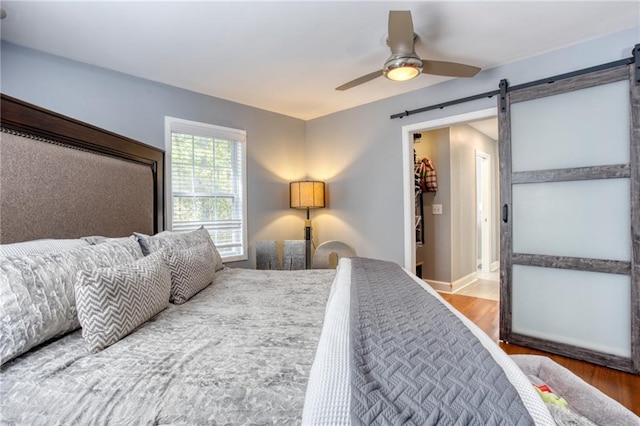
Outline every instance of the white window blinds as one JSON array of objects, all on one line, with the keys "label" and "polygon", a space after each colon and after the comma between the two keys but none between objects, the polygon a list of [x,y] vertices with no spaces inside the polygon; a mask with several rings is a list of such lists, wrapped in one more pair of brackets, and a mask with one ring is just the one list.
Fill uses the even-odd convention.
[{"label": "white window blinds", "polygon": [[167,135],[167,152],[169,176],[167,185],[171,192],[167,198],[170,202],[169,211],[167,215],[170,219],[170,228],[174,231],[191,231],[203,226],[208,230],[223,259],[227,261],[247,259],[246,214],[246,135],[245,131],[167,117],[166,121]]}]

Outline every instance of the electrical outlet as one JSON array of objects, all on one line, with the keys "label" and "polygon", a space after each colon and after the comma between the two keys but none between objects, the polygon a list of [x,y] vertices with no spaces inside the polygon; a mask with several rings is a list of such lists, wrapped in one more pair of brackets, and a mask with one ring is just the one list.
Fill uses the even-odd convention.
[{"label": "electrical outlet", "polygon": [[432,214],[435,215],[442,215],[443,213],[443,208],[442,204],[432,204]]}]

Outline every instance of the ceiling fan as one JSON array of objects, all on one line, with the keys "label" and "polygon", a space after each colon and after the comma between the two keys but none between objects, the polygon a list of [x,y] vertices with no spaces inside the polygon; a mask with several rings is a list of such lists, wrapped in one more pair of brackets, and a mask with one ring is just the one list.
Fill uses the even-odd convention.
[{"label": "ceiling fan", "polygon": [[418,35],[414,34],[411,11],[390,11],[389,14],[387,43],[391,51],[391,55],[386,61],[382,70],[376,71],[353,80],[336,88],[335,90],[344,91],[383,75],[389,79],[396,81],[404,81],[414,78],[421,73],[454,77],[474,77],[481,69],[473,66],[450,62],[425,60],[421,60],[415,52],[415,41]]}]

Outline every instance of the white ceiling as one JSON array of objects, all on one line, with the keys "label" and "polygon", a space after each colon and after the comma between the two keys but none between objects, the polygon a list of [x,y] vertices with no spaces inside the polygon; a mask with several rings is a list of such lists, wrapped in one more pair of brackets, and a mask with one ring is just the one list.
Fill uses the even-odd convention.
[{"label": "white ceiling", "polygon": [[270,2],[154,1],[116,2],[2,1],[8,17],[0,23],[1,38],[9,42],[125,73],[306,120],[442,82],[447,78],[423,75],[409,82],[399,83],[380,78],[345,92],[334,91],[336,86],[381,68],[389,54],[386,42],[388,10],[411,10],[418,39],[416,50],[421,59],[445,60],[466,63],[487,69],[639,24],[640,20],[640,2],[589,1],[485,2],[432,2],[304,1]]}]

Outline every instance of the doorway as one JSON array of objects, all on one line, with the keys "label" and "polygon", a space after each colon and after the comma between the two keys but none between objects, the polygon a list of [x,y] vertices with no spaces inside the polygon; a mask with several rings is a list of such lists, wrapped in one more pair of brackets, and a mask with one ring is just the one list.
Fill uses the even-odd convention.
[{"label": "doorway", "polygon": [[[437,138],[439,148],[429,154],[434,156],[439,185],[437,194],[426,195],[424,208],[426,223],[433,222],[435,247],[427,245],[418,250],[423,253],[427,250],[440,253],[434,261],[426,260],[424,264],[434,263],[437,267],[433,272],[437,277],[424,276],[427,282],[440,291],[465,293],[481,280],[486,281],[493,268],[494,301],[498,299],[498,249],[499,237],[492,235],[491,230],[497,231],[499,220],[491,217],[498,212],[497,156],[497,133],[496,108],[420,123],[403,127],[404,170],[405,200],[411,194],[410,203],[405,203],[405,266],[409,271],[414,269],[416,260],[422,261],[424,254],[420,253],[420,259],[416,259],[413,187],[413,133],[419,132],[425,135],[435,135],[425,139]],[[446,154],[442,157],[442,132],[446,132],[450,145]],[[476,222],[482,216],[477,216],[478,206],[482,208],[486,226],[482,226],[483,220]],[[493,127],[490,137],[482,127],[492,123]],[[440,264],[448,258],[449,265]],[[477,270],[477,265],[484,265],[482,269]],[[480,184],[480,189],[476,189],[476,183]],[[449,226],[448,235],[445,226]]]}]

